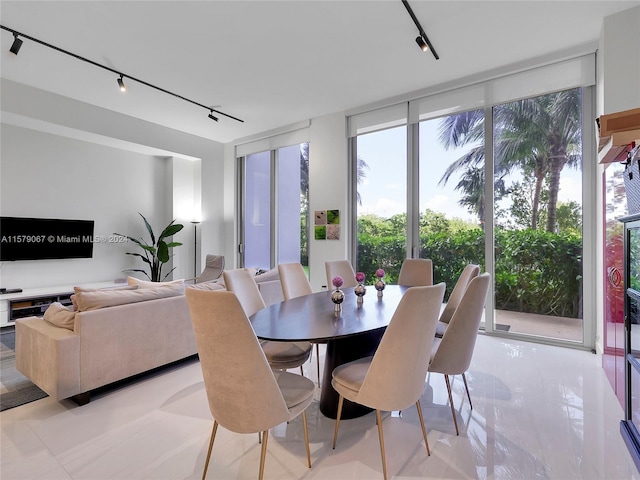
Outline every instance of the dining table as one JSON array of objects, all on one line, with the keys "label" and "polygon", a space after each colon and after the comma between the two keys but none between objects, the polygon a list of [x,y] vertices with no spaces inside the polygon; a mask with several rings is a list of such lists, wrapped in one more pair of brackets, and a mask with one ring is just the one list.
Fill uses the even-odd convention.
[{"label": "dining table", "polygon": [[[331,297],[332,291],[323,291],[275,303],[253,314],[250,320],[257,337],[262,340],[295,342],[308,341],[314,343],[326,343],[323,377],[320,389],[319,409],[327,417],[336,419],[339,396],[331,384],[333,370],[338,366],[374,354],[387,327],[403,295],[409,287],[397,285],[386,285],[381,297],[372,285],[368,287],[362,303],[358,303],[354,288],[343,288],[344,296],[340,311],[336,312]],[[343,419],[354,418],[367,414],[371,409],[345,399],[341,415]]]}]

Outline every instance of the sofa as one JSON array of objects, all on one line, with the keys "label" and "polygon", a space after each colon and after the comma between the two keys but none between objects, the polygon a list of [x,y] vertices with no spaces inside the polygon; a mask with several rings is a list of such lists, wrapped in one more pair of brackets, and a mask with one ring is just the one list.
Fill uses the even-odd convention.
[{"label": "sofa", "polygon": [[[16,320],[16,369],[55,400],[71,399],[80,405],[90,402],[90,392],[98,388],[197,354],[197,349],[184,293],[185,287],[213,290],[226,288],[222,281],[185,285],[184,280],[158,283],[146,282],[129,277],[128,285],[96,290],[89,290],[76,287],[72,298],[74,306],[69,308],[55,302],[46,310],[43,317],[29,317]],[[278,302],[283,299],[277,269],[254,276],[267,304]]]}]

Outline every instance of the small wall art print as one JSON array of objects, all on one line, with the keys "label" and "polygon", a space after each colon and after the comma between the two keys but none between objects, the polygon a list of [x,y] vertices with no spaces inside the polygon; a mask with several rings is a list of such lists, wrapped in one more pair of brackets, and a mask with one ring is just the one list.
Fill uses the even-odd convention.
[{"label": "small wall art print", "polygon": [[314,216],[315,234],[314,236],[315,240],[340,240],[340,214],[339,210],[316,210]]}]

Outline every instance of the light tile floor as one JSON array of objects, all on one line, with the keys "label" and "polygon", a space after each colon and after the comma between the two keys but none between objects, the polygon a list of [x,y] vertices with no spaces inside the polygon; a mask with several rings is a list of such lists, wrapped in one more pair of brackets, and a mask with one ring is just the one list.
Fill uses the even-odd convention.
[{"label": "light tile floor", "polygon": [[[421,400],[432,453],[427,457],[415,409],[383,415],[383,419],[389,476],[398,479],[640,479],[618,429],[623,412],[607,380],[599,356],[579,350],[479,335],[472,365],[467,375],[473,403],[471,411],[460,376],[453,381],[454,402],[462,432],[456,437],[442,375],[428,375]],[[57,402],[49,398],[0,413],[0,476],[3,480],[24,479],[124,480],[139,479],[199,479],[202,473],[212,423],[198,361],[188,361],[161,372],[95,395],[91,403],[79,408],[69,401]],[[270,432],[265,470],[265,479],[369,479],[383,478],[374,414],[341,422],[337,448],[331,449],[334,421],[321,415],[314,401],[308,411],[313,468],[306,468],[301,419],[276,427]],[[220,428],[218,432],[207,479],[256,479],[260,450],[256,435],[237,435]],[[315,358],[304,366],[307,374],[315,378]]]}]

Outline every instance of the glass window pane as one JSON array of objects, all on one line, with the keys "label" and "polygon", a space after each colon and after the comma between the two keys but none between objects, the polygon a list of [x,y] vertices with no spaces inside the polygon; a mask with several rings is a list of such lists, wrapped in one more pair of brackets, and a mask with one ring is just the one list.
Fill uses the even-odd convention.
[{"label": "glass window pane", "polygon": [[484,190],[485,186],[484,135],[484,110],[476,110],[442,118],[421,122],[419,126],[419,169],[420,173],[419,192],[419,213],[420,257],[433,259],[434,283],[445,282],[447,287],[446,300],[467,264],[478,264],[484,272],[484,233],[485,211]]},{"label": "glass window pane", "polygon": [[278,179],[277,186],[277,263],[286,263],[299,262],[304,265],[308,265],[308,256],[306,252],[307,199],[308,193],[308,175],[303,174],[308,168],[308,144],[303,144],[278,149],[277,172]]},{"label": "glass window pane", "polygon": [[244,213],[244,266],[268,270],[271,266],[271,197],[270,193],[271,187],[271,151],[248,155],[245,160]]},{"label": "glass window pane", "polygon": [[407,148],[406,144],[407,132],[406,127],[402,126],[357,137],[357,215],[358,229],[357,270],[365,273],[368,284],[374,281],[376,268],[383,268],[387,274],[385,278],[387,282],[396,283],[402,263],[406,256],[407,221],[406,217],[407,173]]}]

